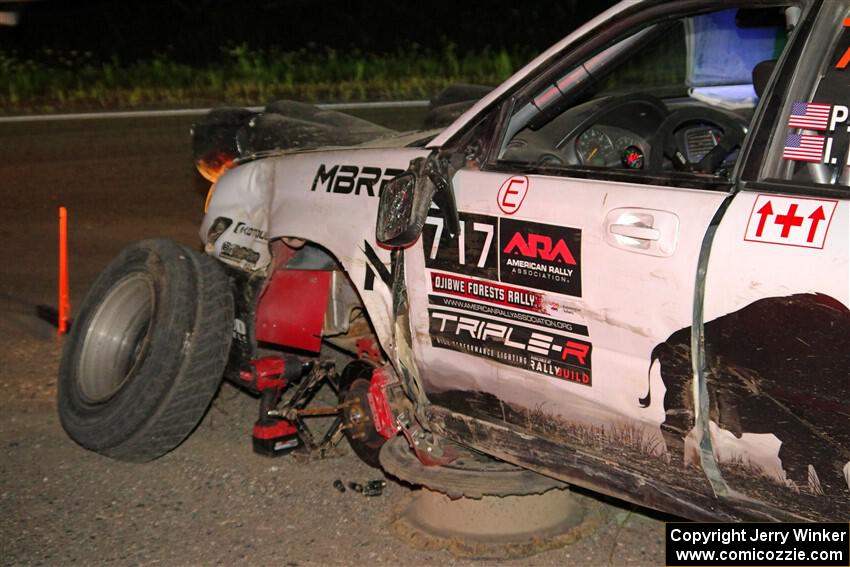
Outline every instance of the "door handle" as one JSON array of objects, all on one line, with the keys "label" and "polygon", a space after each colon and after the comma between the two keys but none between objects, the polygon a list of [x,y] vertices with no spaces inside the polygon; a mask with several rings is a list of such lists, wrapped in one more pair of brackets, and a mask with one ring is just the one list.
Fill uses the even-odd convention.
[{"label": "door handle", "polygon": [[645,241],[656,241],[660,239],[661,233],[659,230],[652,227],[638,224],[634,225],[626,224],[611,224],[609,227],[609,231],[614,234]]},{"label": "door handle", "polygon": [[606,243],[613,247],[640,254],[663,257],[669,257],[675,252],[678,238],[679,224],[678,216],[674,212],[635,207],[628,208],[617,208],[607,212],[603,224],[602,233]]}]

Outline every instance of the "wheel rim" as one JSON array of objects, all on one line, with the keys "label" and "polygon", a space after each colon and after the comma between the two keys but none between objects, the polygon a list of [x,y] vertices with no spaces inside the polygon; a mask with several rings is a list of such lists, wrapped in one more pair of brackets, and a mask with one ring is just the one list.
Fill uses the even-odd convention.
[{"label": "wheel rim", "polygon": [[134,273],[123,278],[113,286],[92,317],[82,344],[78,368],[78,384],[82,398],[91,403],[101,403],[113,397],[127,381],[146,352],[155,305],[155,293],[151,277],[145,273]]}]

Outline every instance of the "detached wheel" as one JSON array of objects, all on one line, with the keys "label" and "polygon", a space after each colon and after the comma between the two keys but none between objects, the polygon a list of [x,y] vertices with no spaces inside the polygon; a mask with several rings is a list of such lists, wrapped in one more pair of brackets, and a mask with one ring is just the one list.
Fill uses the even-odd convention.
[{"label": "detached wheel", "polygon": [[367,464],[375,468],[380,468],[379,453],[386,439],[378,434],[374,426],[374,421],[367,396],[374,366],[364,361],[358,360],[350,363],[343,369],[339,384],[339,400],[343,408],[343,423],[346,427],[345,435],[354,453]]},{"label": "detached wheel", "polygon": [[163,455],[180,444],[199,423],[218,389],[227,360],[233,327],[233,302],[228,280],[217,261],[167,240],[147,240],[131,245],[122,251],[96,280],[83,303],[66,340],[59,371],[58,402],[60,421],[70,437],[83,447],[114,458],[129,461],[148,461]]}]

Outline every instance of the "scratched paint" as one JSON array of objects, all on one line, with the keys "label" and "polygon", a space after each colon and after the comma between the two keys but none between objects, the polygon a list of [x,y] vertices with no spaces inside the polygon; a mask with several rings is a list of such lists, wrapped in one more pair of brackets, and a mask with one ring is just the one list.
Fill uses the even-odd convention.
[{"label": "scratched paint", "polygon": [[[719,451],[722,471],[731,488],[765,503],[820,518],[843,518],[850,496],[844,469],[850,458],[850,431],[846,426],[850,411],[850,385],[847,380],[847,370],[850,366],[850,309],[834,299],[821,293],[764,298],[705,324],[705,335],[711,420],[714,424],[713,439]],[[680,469],[694,462],[687,443],[693,424],[693,406],[691,394],[690,326],[677,331],[653,350],[652,361],[659,363],[665,390],[663,401],[666,415],[661,427],[671,464]],[[765,435],[766,444],[780,443],[775,457],[768,451],[747,450],[741,440],[754,435]],[[776,468],[776,458],[781,465],[781,474]]]}]

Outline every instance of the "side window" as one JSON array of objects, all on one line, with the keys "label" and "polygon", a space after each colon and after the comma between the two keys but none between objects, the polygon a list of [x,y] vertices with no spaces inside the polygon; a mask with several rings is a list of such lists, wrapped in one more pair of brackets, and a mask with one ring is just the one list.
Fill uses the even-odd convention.
[{"label": "side window", "polygon": [[782,79],[791,83],[786,95],[780,102],[774,130],[770,140],[759,180],[816,187],[850,186],[850,102],[848,98],[850,79],[850,9],[847,2],[825,2],[815,21],[812,33],[797,62],[793,62],[783,73]]},{"label": "side window", "polygon": [[762,91],[786,42],[788,23],[786,9],[773,7],[758,9],[729,9],[653,23],[611,44],[578,66],[554,70],[544,86],[529,87],[517,97],[496,157],[497,164],[522,165],[565,175],[585,170],[604,177],[605,173],[634,175],[635,180],[649,182],[661,176],[688,176],[720,183],[728,179]]}]

